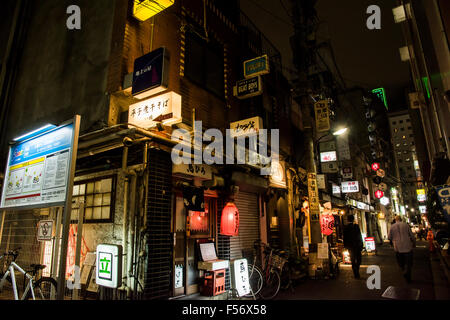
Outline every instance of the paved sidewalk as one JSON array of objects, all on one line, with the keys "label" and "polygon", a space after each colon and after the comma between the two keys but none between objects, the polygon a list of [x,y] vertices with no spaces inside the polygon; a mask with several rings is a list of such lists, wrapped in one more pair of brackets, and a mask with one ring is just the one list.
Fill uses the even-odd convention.
[{"label": "paved sidewalk", "polygon": [[[350,265],[340,265],[340,273],[338,278],[334,280],[308,280],[303,283],[298,284],[293,294],[291,291],[284,291],[280,292],[276,299],[279,300],[300,300],[304,299],[313,300],[388,300],[382,297],[383,292],[390,286],[401,288],[419,289],[420,293],[419,300],[449,299],[450,293],[447,281],[440,275],[443,271],[431,263],[431,261],[426,241],[418,241],[417,246],[414,250],[414,258],[412,274],[412,283],[408,284],[402,275],[401,271],[396,262],[395,254],[391,246],[387,243],[377,247],[378,252],[377,255],[367,256],[363,256],[361,270],[360,268],[361,280],[354,279]],[[366,283],[369,276],[366,272],[369,265],[379,265],[381,272],[381,289],[368,290]],[[437,298],[435,291],[435,286],[440,290]],[[433,279],[439,283],[434,284]]]}]

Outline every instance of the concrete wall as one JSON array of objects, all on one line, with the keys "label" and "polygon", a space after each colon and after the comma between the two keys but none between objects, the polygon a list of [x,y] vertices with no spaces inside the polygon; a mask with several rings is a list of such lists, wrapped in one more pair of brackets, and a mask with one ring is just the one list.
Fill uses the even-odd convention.
[{"label": "concrete wall", "polygon": [[[96,122],[107,119],[108,101],[105,93],[114,9],[114,2],[107,0],[43,0],[35,3],[25,46],[16,81],[12,103],[8,118],[7,140],[46,123],[56,124],[72,118],[76,112],[82,116],[82,130],[86,130]],[[69,16],[66,12],[67,7],[74,4],[78,5],[81,9],[81,30],[67,30],[66,21]]]}]

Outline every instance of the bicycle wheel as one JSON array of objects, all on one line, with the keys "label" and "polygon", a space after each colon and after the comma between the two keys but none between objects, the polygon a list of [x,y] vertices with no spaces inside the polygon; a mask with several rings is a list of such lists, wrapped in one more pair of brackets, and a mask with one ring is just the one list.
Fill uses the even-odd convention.
[{"label": "bicycle wheel", "polygon": [[248,264],[249,280],[252,291],[253,291],[253,296],[251,293],[247,295],[244,296],[247,297],[253,297],[254,294],[255,296],[259,293],[262,288],[263,284],[263,278],[262,274],[260,270],[257,266],[252,264]]},{"label": "bicycle wheel", "polygon": [[270,270],[269,274],[265,277],[265,282],[260,294],[263,299],[268,300],[273,299],[278,293],[280,289],[281,280],[280,279],[280,275],[278,270]]},{"label": "bicycle wheel", "polygon": [[[55,279],[47,277],[43,277],[34,283],[34,288],[35,298],[38,300],[50,300],[51,298],[52,289],[56,295],[57,283]],[[29,292],[27,296],[27,300],[31,298],[31,292]]]}]

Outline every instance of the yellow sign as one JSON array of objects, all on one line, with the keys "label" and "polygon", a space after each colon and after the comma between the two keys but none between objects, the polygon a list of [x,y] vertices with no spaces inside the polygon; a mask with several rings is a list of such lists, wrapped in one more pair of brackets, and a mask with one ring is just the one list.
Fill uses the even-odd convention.
[{"label": "yellow sign", "polygon": [[133,16],[140,21],[145,21],[149,19],[174,4],[174,0],[134,0],[133,12]]},{"label": "yellow sign", "polygon": [[417,190],[416,189],[417,195],[425,195],[426,193],[425,194],[425,189],[418,189]]},{"label": "yellow sign", "polygon": [[308,187],[309,205],[310,217],[311,221],[319,221],[320,213],[319,196],[317,182],[315,173],[308,173]]},{"label": "yellow sign", "polygon": [[317,132],[325,132],[330,130],[330,125],[329,112],[328,101],[326,100],[322,100],[315,103],[316,128]]}]

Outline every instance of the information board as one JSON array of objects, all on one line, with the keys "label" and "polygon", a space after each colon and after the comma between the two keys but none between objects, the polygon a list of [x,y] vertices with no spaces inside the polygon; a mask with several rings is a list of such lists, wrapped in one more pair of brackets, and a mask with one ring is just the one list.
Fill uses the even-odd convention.
[{"label": "information board", "polygon": [[0,207],[5,208],[42,207],[47,207],[59,205],[64,205],[66,198],[67,188],[70,172],[70,164],[72,151],[74,130],[74,123],[69,124],[58,127],[34,137],[17,143],[10,147]]}]

